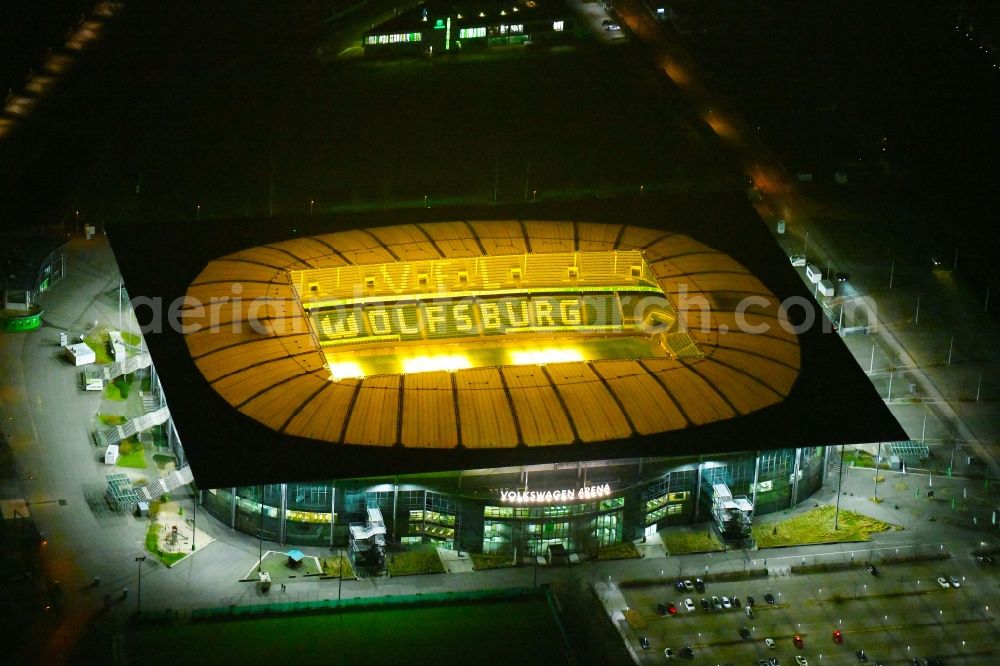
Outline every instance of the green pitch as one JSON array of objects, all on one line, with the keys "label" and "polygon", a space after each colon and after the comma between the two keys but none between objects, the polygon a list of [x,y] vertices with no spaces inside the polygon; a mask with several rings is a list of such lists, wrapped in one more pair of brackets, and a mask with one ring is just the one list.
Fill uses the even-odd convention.
[{"label": "green pitch", "polygon": [[296,666],[375,663],[394,664],[567,664],[563,641],[544,597],[489,602],[455,603],[422,607],[404,607],[192,623],[175,623],[138,627],[125,638],[129,664],[176,666],[179,657],[207,666],[215,665],[292,663]]}]

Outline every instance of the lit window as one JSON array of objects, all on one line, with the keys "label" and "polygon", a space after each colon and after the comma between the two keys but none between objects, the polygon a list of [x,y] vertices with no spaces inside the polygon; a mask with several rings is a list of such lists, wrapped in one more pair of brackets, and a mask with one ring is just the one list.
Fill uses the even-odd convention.
[{"label": "lit window", "polygon": [[564,22],[563,20],[553,21],[553,30],[556,31],[563,31],[564,27]]},{"label": "lit window", "polygon": [[522,33],[523,31],[523,24],[514,24],[510,26],[509,26],[511,34],[512,33]]},{"label": "lit window", "polygon": [[462,39],[471,38],[478,38],[486,36],[486,27],[476,27],[474,28],[464,28],[460,29],[459,37]]},{"label": "lit window", "polygon": [[418,32],[408,33],[387,35],[369,36],[365,38],[365,45],[378,44],[394,44],[404,42],[418,42],[422,41],[422,34]]}]

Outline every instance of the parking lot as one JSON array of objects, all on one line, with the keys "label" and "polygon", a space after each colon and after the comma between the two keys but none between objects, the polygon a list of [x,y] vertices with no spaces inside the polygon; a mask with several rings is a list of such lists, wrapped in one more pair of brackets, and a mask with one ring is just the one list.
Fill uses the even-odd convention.
[{"label": "parking lot", "polygon": [[[705,592],[676,590],[672,579],[660,585],[621,589],[630,609],[638,612],[645,629],[630,628],[630,638],[644,663],[662,663],[668,660],[663,651],[670,647],[676,660],[702,664],[758,664],[759,660],[776,659],[778,664],[796,664],[796,656],[801,656],[810,664],[859,664],[857,650],[863,650],[871,663],[911,664],[913,658],[939,657],[947,664],[992,664],[999,630],[996,619],[998,567],[979,565],[968,553],[944,561],[879,565],[875,576],[861,566],[833,573],[801,574],[725,582],[707,581]],[[740,607],[712,610],[712,597],[738,597]],[[960,587],[942,586],[937,578],[954,576]],[[753,617],[744,612],[750,596],[754,597]],[[676,615],[656,605],[675,603]],[[687,611],[684,602],[690,597],[695,609]],[[642,636],[648,638],[649,648],[641,648]],[[684,646],[689,646],[694,654],[685,658]],[[774,596],[773,605],[764,601],[767,594]],[[801,648],[794,645],[796,635],[801,638]],[[839,629],[842,643],[833,639]],[[703,610],[702,597],[711,609]],[[774,647],[765,644],[770,637]]]}]

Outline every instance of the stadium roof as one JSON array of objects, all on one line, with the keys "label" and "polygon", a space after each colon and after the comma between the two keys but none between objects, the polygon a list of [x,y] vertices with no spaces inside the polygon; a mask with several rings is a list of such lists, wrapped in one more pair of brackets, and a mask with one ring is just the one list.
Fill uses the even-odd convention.
[{"label": "stadium roof", "polygon": [[[777,324],[777,302],[791,296],[812,299],[745,200],[717,197],[504,208],[396,211],[355,216],[122,227],[108,230],[131,297],[161,297],[165,305],[186,294],[207,305],[204,311],[187,310],[186,325],[222,318],[219,330],[181,334],[168,328],[146,337],[182,441],[201,487],[343,478],[552,462],[905,439],[901,430],[836,334],[823,333],[818,323],[797,336]],[[455,371],[330,379],[324,354],[292,284],[292,271],[461,257],[623,250],[641,248],[662,289],[675,301],[681,288],[705,296],[712,312],[708,327],[687,319],[702,311],[679,313],[702,357],[614,358],[536,365],[474,367]],[[770,323],[766,335],[719,331],[736,329],[735,309],[746,295],[761,299],[746,315],[749,324]],[[263,330],[233,327],[262,296]],[[209,311],[212,298],[230,300],[239,291],[240,305]]]}]

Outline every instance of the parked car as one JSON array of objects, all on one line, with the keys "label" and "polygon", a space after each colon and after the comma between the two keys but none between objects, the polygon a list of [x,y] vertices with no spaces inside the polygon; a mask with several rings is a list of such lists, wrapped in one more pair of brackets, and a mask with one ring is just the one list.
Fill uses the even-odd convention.
[{"label": "parked car", "polygon": [[937,583],[943,588],[950,588],[950,584],[948,580],[946,578],[942,577],[938,577],[937,579]]},{"label": "parked car", "polygon": [[681,580],[679,580],[675,582],[675,589],[682,592],[686,590],[685,589],[684,582]]},{"label": "parked car", "polygon": [[876,567],[873,565],[869,564],[868,566],[867,564],[867,569],[870,574],[874,576],[878,576],[878,571]]},{"label": "parked car", "polygon": [[732,604],[728,596],[723,596],[721,599],[722,603],[722,607],[725,609],[730,609],[732,608]]},{"label": "parked car", "polygon": [[954,576],[950,576],[949,579],[948,579],[952,587],[957,588],[961,587],[961,583],[958,578]]},{"label": "parked car", "polygon": [[753,596],[748,595],[747,597],[747,601],[748,605],[752,607],[756,605],[756,604],[755,600]]},{"label": "parked car", "polygon": [[694,651],[692,647],[688,646],[684,646],[681,651],[682,656],[687,659],[694,659]]},{"label": "parked car", "polygon": [[649,639],[645,636],[641,636],[643,637],[640,637],[640,644],[643,650],[644,649],[649,649],[651,646]]},{"label": "parked car", "polygon": [[739,608],[740,606],[739,598],[735,596],[734,595],[731,599],[732,607],[735,608]]},{"label": "parked car", "polygon": [[696,608],[692,598],[688,598],[684,600],[684,605],[687,612],[693,612]]},{"label": "parked car", "polygon": [[789,256],[792,267],[803,267],[807,265],[807,259],[805,255],[799,254]]},{"label": "parked car", "polygon": [[657,612],[659,615],[664,616],[667,614],[667,606],[664,602],[657,603]]},{"label": "parked car", "polygon": [[677,613],[677,609],[676,605],[672,602],[668,604],[667,603],[667,607],[666,609],[668,614],[672,615],[676,615]]},{"label": "parked car", "polygon": [[994,563],[994,559],[989,555],[978,555],[976,558],[978,563],[983,566],[992,566]]},{"label": "parked car", "polygon": [[744,610],[746,614],[749,618],[753,618],[754,616],[754,612],[752,607],[748,605],[744,609]]},{"label": "parked car", "polygon": [[796,655],[795,659],[796,663],[797,666],[808,666],[808,662],[806,658],[804,656],[800,655]]},{"label": "parked car", "polygon": [[717,610],[721,610],[722,606],[720,599],[716,596],[713,596],[711,599],[713,609]]},{"label": "parked car", "polygon": [[835,643],[843,643],[843,637],[842,633],[839,629],[835,629],[832,633],[832,638]]},{"label": "parked car", "polygon": [[747,626],[743,626],[739,631],[740,636],[745,640],[751,640],[751,632]]},{"label": "parked car", "polygon": [[793,636],[793,644],[798,648],[803,648],[803,640],[801,635],[797,634]]},{"label": "parked car", "polygon": [[701,603],[700,601],[703,610],[709,610],[710,608],[709,601],[705,598],[701,598]]},{"label": "parked car", "polygon": [[766,603],[770,605],[774,605],[776,602],[775,603],[775,598],[771,593],[767,593],[764,598]]},{"label": "parked car", "polygon": [[863,649],[859,649],[855,652],[857,659],[860,663],[866,663],[870,660],[867,655]]},{"label": "parked car", "polygon": [[705,592],[705,582],[700,578],[696,578],[694,582],[695,587],[698,592]]},{"label": "parked car", "polygon": [[689,592],[694,590],[694,586],[692,582],[689,580],[684,580],[683,583],[684,589]]},{"label": "parked car", "polygon": [[675,656],[673,650],[669,647],[668,647],[664,649],[664,657],[669,660],[671,660],[675,658]]}]

